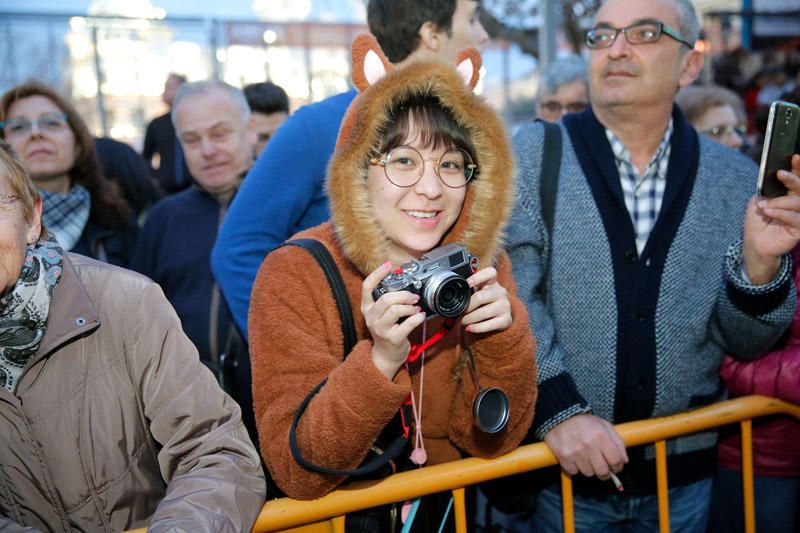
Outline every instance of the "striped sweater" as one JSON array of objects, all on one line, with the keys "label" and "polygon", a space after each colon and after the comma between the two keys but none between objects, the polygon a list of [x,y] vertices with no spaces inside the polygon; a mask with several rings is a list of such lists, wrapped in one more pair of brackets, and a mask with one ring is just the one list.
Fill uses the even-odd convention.
[{"label": "striped sweater", "polygon": [[[772,345],[791,321],[796,300],[787,257],[777,278],[767,286],[753,287],[742,277],[741,236],[744,212],[756,182],[756,166],[740,154],[698,136],[676,107],[666,191],[660,216],[641,255],[637,255],[632,224],[623,202],[619,178],[603,127],[590,111],[566,118],[562,131],[564,140],[552,235],[548,232],[541,218],[539,185],[544,129],[536,122],[522,128],[515,138],[518,198],[506,239],[520,296],[528,308],[531,328],[536,332],[539,395],[533,429],[539,440],[557,424],[576,414],[590,412],[614,423],[673,414],[724,398],[724,388],[718,374],[724,352],[749,360]],[[707,432],[669,441],[670,485],[684,484],[712,475],[716,434]],[[627,495],[655,493],[652,446],[629,450],[630,462],[622,473]],[[575,480],[578,493],[608,493],[596,480]]]}]

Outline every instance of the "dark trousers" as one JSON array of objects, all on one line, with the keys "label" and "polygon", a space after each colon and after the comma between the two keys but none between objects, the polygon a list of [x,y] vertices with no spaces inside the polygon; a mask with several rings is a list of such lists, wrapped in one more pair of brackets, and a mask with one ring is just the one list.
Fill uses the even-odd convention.
[{"label": "dark trousers", "polygon": [[[781,478],[754,475],[754,490],[756,525],[756,531],[774,533],[800,533],[800,478],[794,477]],[[709,533],[737,533],[744,532],[744,513],[742,476],[740,472],[718,467],[714,480]]]}]

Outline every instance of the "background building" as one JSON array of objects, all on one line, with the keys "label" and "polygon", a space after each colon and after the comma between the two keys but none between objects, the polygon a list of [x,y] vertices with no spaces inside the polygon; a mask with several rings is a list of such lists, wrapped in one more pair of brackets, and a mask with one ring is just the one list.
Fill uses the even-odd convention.
[{"label": "background building", "polygon": [[[217,77],[237,86],[269,79],[286,89],[294,108],[350,88],[349,45],[354,35],[366,30],[364,0],[198,0],[61,0],[57,4],[47,0],[0,0],[0,93],[29,78],[38,78],[72,97],[96,134],[113,136],[139,147],[147,122],[166,110],[160,98],[164,81],[170,72],[185,74],[189,80]],[[517,31],[527,41],[494,39],[483,51],[485,69],[478,89],[511,124],[533,118],[533,101],[537,85],[537,59],[521,50],[531,51],[530,40],[541,22],[537,0],[484,0],[484,8],[509,25],[519,24]],[[704,38],[698,47],[711,56],[727,53],[752,40],[790,42],[785,36],[800,36],[797,0],[694,0],[699,12],[704,15]],[[570,41],[556,15],[552,54],[572,53]],[[796,15],[751,18],[743,15],[753,11],[792,12]],[[562,18],[567,0],[540,0],[554,6],[560,1]],[[578,0],[587,6],[596,0]]]}]

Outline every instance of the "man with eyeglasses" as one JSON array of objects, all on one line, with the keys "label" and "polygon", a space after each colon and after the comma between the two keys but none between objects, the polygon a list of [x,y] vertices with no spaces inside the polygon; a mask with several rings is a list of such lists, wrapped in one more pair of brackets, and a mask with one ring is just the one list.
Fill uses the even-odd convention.
[{"label": "man with eyeglasses", "polygon": [[541,75],[537,92],[537,105],[538,117],[549,122],[558,122],[565,113],[578,113],[583,111],[589,106],[587,65],[580,56],[569,56],[554,61]]},{"label": "man with eyeglasses", "polygon": [[[693,47],[700,28],[690,0],[607,0],[600,9],[587,36],[591,109],[562,118],[563,143],[559,176],[541,176],[544,129],[538,122],[526,126],[516,135],[518,201],[506,236],[520,295],[526,303],[537,344],[539,394],[532,429],[536,437],[545,441],[565,471],[574,476],[576,531],[656,531],[659,526],[653,446],[627,448],[612,424],[673,414],[715,402],[725,396],[717,374],[724,351],[744,359],[756,357],[778,339],[791,320],[795,299],[787,252],[797,244],[800,231],[800,155],[794,158],[793,174],[781,175],[791,194],[777,199],[750,199],[756,182],[756,168],[747,158],[697,134],[673,102],[679,88],[690,84],[702,70],[703,58]],[[705,532],[707,522],[716,444],[715,432],[704,432],[668,441],[669,518],[672,531]],[[555,482],[539,493],[531,526],[537,531],[562,531],[560,487]],[[611,483],[612,474],[617,474],[624,491]]]}]

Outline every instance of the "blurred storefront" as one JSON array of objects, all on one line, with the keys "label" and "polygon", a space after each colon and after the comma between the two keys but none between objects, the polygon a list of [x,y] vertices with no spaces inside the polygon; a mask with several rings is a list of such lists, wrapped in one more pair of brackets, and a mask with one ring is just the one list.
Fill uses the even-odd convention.
[{"label": "blurred storefront", "polygon": [[[148,121],[166,110],[160,98],[164,81],[171,72],[186,75],[190,81],[213,77],[221,78],[235,86],[269,80],[283,87],[289,93],[293,109],[350,88],[350,44],[354,35],[367,30],[363,22],[309,21],[312,0],[254,0],[252,20],[229,20],[214,18],[167,17],[147,0],[96,0],[86,14],[52,13],[0,13],[0,93],[29,78],[39,79],[70,95],[96,135],[108,135],[127,142],[138,149]],[[480,88],[492,105],[502,112],[509,107],[509,99],[519,85],[527,84],[537,62],[506,43],[496,42],[483,50],[486,76]]]}]

